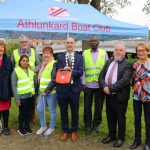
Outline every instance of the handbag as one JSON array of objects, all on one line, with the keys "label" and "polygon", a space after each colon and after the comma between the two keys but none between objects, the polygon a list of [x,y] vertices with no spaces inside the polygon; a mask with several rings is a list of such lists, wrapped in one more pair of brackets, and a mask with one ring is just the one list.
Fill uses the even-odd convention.
[{"label": "handbag", "polygon": [[70,84],[71,79],[72,75],[72,69],[71,68],[66,70],[66,69],[61,68],[61,69],[58,70],[56,76],[56,83],[61,84]]}]

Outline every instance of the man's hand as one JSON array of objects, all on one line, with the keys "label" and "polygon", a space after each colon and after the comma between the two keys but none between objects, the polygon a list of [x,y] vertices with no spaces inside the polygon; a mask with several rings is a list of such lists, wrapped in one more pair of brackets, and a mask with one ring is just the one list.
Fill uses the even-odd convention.
[{"label": "man's hand", "polygon": [[46,94],[44,93],[42,93],[42,96],[46,96]]},{"label": "man's hand", "polygon": [[110,94],[109,88],[107,87],[106,86],[103,90],[106,94]]},{"label": "man's hand", "polygon": [[66,70],[71,68],[69,66],[65,66],[64,69]]},{"label": "man's hand", "polygon": [[21,103],[19,102],[16,103],[17,106],[21,106]]},{"label": "man's hand", "polygon": [[87,88],[85,84],[83,84],[83,88],[84,92],[87,92]]}]

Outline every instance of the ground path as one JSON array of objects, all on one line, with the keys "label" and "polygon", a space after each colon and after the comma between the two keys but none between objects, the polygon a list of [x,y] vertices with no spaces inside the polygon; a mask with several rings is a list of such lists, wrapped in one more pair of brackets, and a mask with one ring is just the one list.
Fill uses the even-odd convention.
[{"label": "ground path", "polygon": [[[78,140],[76,142],[72,142],[69,137],[65,142],[63,142],[59,140],[60,136],[60,134],[52,133],[53,134],[46,139],[45,138],[43,135],[36,135],[35,132],[33,134],[25,136],[20,136],[16,130],[11,131],[11,135],[7,136],[3,135],[5,134],[0,135],[0,150],[129,150],[129,143],[128,145],[126,141],[121,148],[114,148],[113,146],[113,142],[109,144],[106,145],[101,143],[99,140],[95,140],[91,138],[87,137],[88,138],[82,137],[80,136]],[[140,147],[135,150],[141,150],[143,149],[143,145],[140,146]]]}]

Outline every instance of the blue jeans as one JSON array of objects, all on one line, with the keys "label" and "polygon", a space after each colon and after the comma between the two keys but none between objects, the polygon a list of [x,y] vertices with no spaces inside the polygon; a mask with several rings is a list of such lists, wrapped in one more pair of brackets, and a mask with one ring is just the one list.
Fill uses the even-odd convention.
[{"label": "blue jeans", "polygon": [[29,126],[30,122],[30,118],[31,108],[33,107],[34,99],[35,101],[34,97],[28,97],[30,98],[20,99],[21,105],[20,107],[19,105],[19,129],[23,129],[25,127],[29,127],[30,125]]},{"label": "blue jeans", "polygon": [[[57,95],[55,94],[50,94],[44,97],[45,104],[45,108],[47,105],[50,113],[50,119],[51,119],[50,123],[49,128],[54,129],[56,122],[56,114],[57,116],[56,112],[57,100]],[[42,93],[40,93],[39,100],[37,105],[37,109],[40,120],[41,127],[45,127],[46,126],[44,122],[44,115],[43,100]]]}]

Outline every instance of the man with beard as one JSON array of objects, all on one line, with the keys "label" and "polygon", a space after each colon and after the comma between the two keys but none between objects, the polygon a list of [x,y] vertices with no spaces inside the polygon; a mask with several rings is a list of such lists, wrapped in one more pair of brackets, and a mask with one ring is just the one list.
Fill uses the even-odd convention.
[{"label": "man with beard", "polygon": [[[98,80],[99,75],[105,63],[105,62],[108,58],[106,51],[102,49],[98,49],[99,41],[97,37],[96,36],[92,36],[90,40],[90,46],[91,48],[86,50],[83,52],[84,64],[84,71],[82,79],[82,83],[84,88],[84,116],[85,130],[85,134],[87,135],[91,134],[92,128],[99,134],[100,133],[100,129],[98,127],[102,121],[102,111],[104,98],[104,94],[103,90],[99,87]],[[95,110],[93,120],[92,119],[92,110],[93,96],[95,96]]]},{"label": "man with beard", "polygon": [[[100,74],[99,79],[99,83],[106,95],[106,110],[107,120],[109,132],[108,137],[102,140],[102,143],[105,144],[109,143],[115,140],[114,147],[119,147],[123,144],[125,139],[126,121],[126,116],[125,116],[128,103],[128,101],[130,93],[130,82],[132,74],[133,65],[125,58],[125,53],[126,53],[124,45],[120,44],[117,44],[114,49],[114,58],[110,60],[107,61]],[[118,134],[117,139],[116,141],[117,122],[118,124]]]}]

